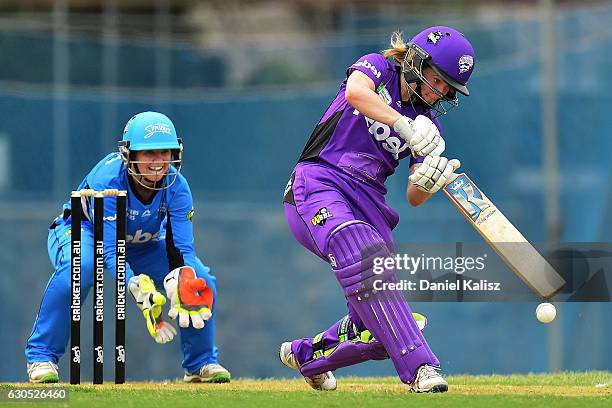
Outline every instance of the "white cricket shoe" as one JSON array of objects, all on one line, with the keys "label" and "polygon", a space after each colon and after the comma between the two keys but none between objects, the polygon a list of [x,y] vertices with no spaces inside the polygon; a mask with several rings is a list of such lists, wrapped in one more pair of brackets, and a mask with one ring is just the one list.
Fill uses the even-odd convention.
[{"label": "white cricket shoe", "polygon": [[448,384],[437,371],[437,369],[430,365],[421,365],[417,372],[416,377],[413,383],[408,386],[411,392],[446,392],[448,389]]},{"label": "white cricket shoe", "polygon": [[59,382],[58,366],[51,362],[48,361],[44,362],[35,362],[27,364],[27,369],[30,382],[35,383],[55,383]]},{"label": "white cricket shoe", "polygon": [[[305,380],[313,389],[321,391],[331,391],[336,390],[337,386],[336,379],[331,371],[326,371],[328,372],[308,377],[304,377]],[[282,363],[288,367],[294,369],[299,370],[299,365],[291,349],[291,342],[285,342],[281,344],[279,352],[279,357]]]},{"label": "white cricket shoe", "polygon": [[225,383],[230,382],[231,376],[228,370],[222,366],[218,364],[206,364],[200,368],[197,372],[193,373],[185,373],[184,378],[184,382],[193,382],[216,383]]}]

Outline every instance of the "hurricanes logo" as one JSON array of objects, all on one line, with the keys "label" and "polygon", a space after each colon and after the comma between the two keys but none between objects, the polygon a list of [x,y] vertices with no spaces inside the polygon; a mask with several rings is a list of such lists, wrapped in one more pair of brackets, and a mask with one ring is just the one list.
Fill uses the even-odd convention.
[{"label": "hurricanes logo", "polygon": [[463,55],[459,60],[458,65],[459,63],[460,73],[463,73],[469,71],[473,66],[473,57],[470,55]]},{"label": "hurricanes logo", "polygon": [[314,227],[315,226],[324,226],[328,218],[330,218],[334,215],[328,211],[326,207],[322,207],[322,208],[318,210],[314,217],[310,220]]}]

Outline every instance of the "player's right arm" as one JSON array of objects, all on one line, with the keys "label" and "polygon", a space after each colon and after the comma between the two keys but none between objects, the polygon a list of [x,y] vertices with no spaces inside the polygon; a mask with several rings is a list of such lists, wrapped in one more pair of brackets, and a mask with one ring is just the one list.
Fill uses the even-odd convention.
[{"label": "player's right arm", "polygon": [[345,93],[345,98],[355,109],[368,118],[387,124],[395,130],[409,145],[413,153],[423,156],[442,154],[445,148],[445,143],[436,126],[427,116],[419,115],[413,120],[402,115],[383,101],[375,91],[377,84],[369,75],[357,69],[353,69],[348,76]]},{"label": "player's right arm", "polygon": [[368,76],[362,72],[354,69],[349,76],[347,82],[345,94],[346,100],[356,109],[365,116],[369,118],[386,124],[392,127],[402,115],[388,105],[376,94],[374,81]]}]

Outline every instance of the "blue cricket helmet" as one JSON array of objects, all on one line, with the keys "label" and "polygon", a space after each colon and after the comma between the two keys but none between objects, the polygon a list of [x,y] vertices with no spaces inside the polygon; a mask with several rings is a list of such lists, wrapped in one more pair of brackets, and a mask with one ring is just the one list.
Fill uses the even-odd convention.
[{"label": "blue cricket helmet", "polygon": [[[119,143],[119,151],[129,174],[133,175],[138,183],[148,188],[156,190],[161,190],[169,187],[175,182],[181,167],[183,145],[181,139],[177,137],[176,130],[173,123],[166,115],[156,112],[149,111],[135,114],[127,123],[124,129],[122,139]],[[147,174],[138,173],[135,165],[141,162],[134,161],[131,152],[137,151],[156,150],[164,150],[168,149],[172,151],[172,160],[166,163],[170,165],[170,170],[165,178],[161,187],[151,187],[144,184],[139,180]]]},{"label": "blue cricket helmet", "polygon": [[127,142],[129,150],[136,151],[148,150],[171,149],[180,149],[180,142],[173,123],[166,115],[156,112],[149,111],[140,113],[132,117],[127,123],[124,129],[122,141]]}]

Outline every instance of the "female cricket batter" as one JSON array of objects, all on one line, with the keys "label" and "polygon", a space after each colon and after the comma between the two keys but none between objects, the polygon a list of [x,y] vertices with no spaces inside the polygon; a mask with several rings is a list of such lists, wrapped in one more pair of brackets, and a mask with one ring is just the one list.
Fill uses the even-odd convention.
[{"label": "female cricket batter", "polygon": [[466,84],[474,68],[474,50],[463,34],[449,27],[438,26],[425,29],[406,44],[398,31],[392,35],[390,48],[382,54],[367,54],[351,65],[337,95],[315,128],[298,161],[285,192],[284,207],[290,229],[301,244],[330,264],[348,302],[348,315],[325,331],[314,337],[283,343],[280,350],[281,361],[291,368],[298,369],[312,387],[321,390],[334,390],[337,382],[331,372],[338,368],[373,359],[391,359],[402,382],[408,384],[410,390],[420,392],[445,392],[449,387],[437,371],[439,363],[420,331],[402,294],[392,290],[374,290],[374,282],[394,282],[396,278],[394,269],[376,275],[372,270],[373,258],[390,256],[395,249],[391,231],[399,222],[399,215],[385,203],[385,181],[404,158],[409,158],[410,174],[406,197],[413,206],[420,205],[445,184],[460,162],[440,156],[445,147],[436,117],[458,104],[457,92],[468,95]]},{"label": "female cricket batter", "polygon": [[[118,152],[109,154],[94,167],[80,184],[78,189],[110,189],[127,190],[126,278],[129,290],[145,317],[148,331],[158,344],[168,343],[176,334],[176,328],[161,319],[162,307],[167,298],[156,290],[163,285],[170,300],[169,316],[174,319],[178,316],[184,357],[182,364],[186,372],[183,380],[190,382],[228,382],[231,374],[217,362],[218,348],[214,345],[216,297],[215,278],[195,254],[192,222],[193,208],[191,191],[185,178],[179,173],[183,146],[170,119],[161,113],[143,112],[132,117],[126,124]],[[26,345],[29,379],[33,382],[59,382],[57,364],[64,352],[69,336],[71,283],[70,274],[71,212],[82,211],[82,234],[81,285],[84,299],[93,283],[93,207],[91,199],[83,197],[81,209],[71,209],[69,200],[63,207],[63,212],[54,221],[50,228],[48,238],[48,251],[54,270],[46,288],[34,326]],[[104,246],[105,267],[115,274],[115,199],[105,199]]]}]

